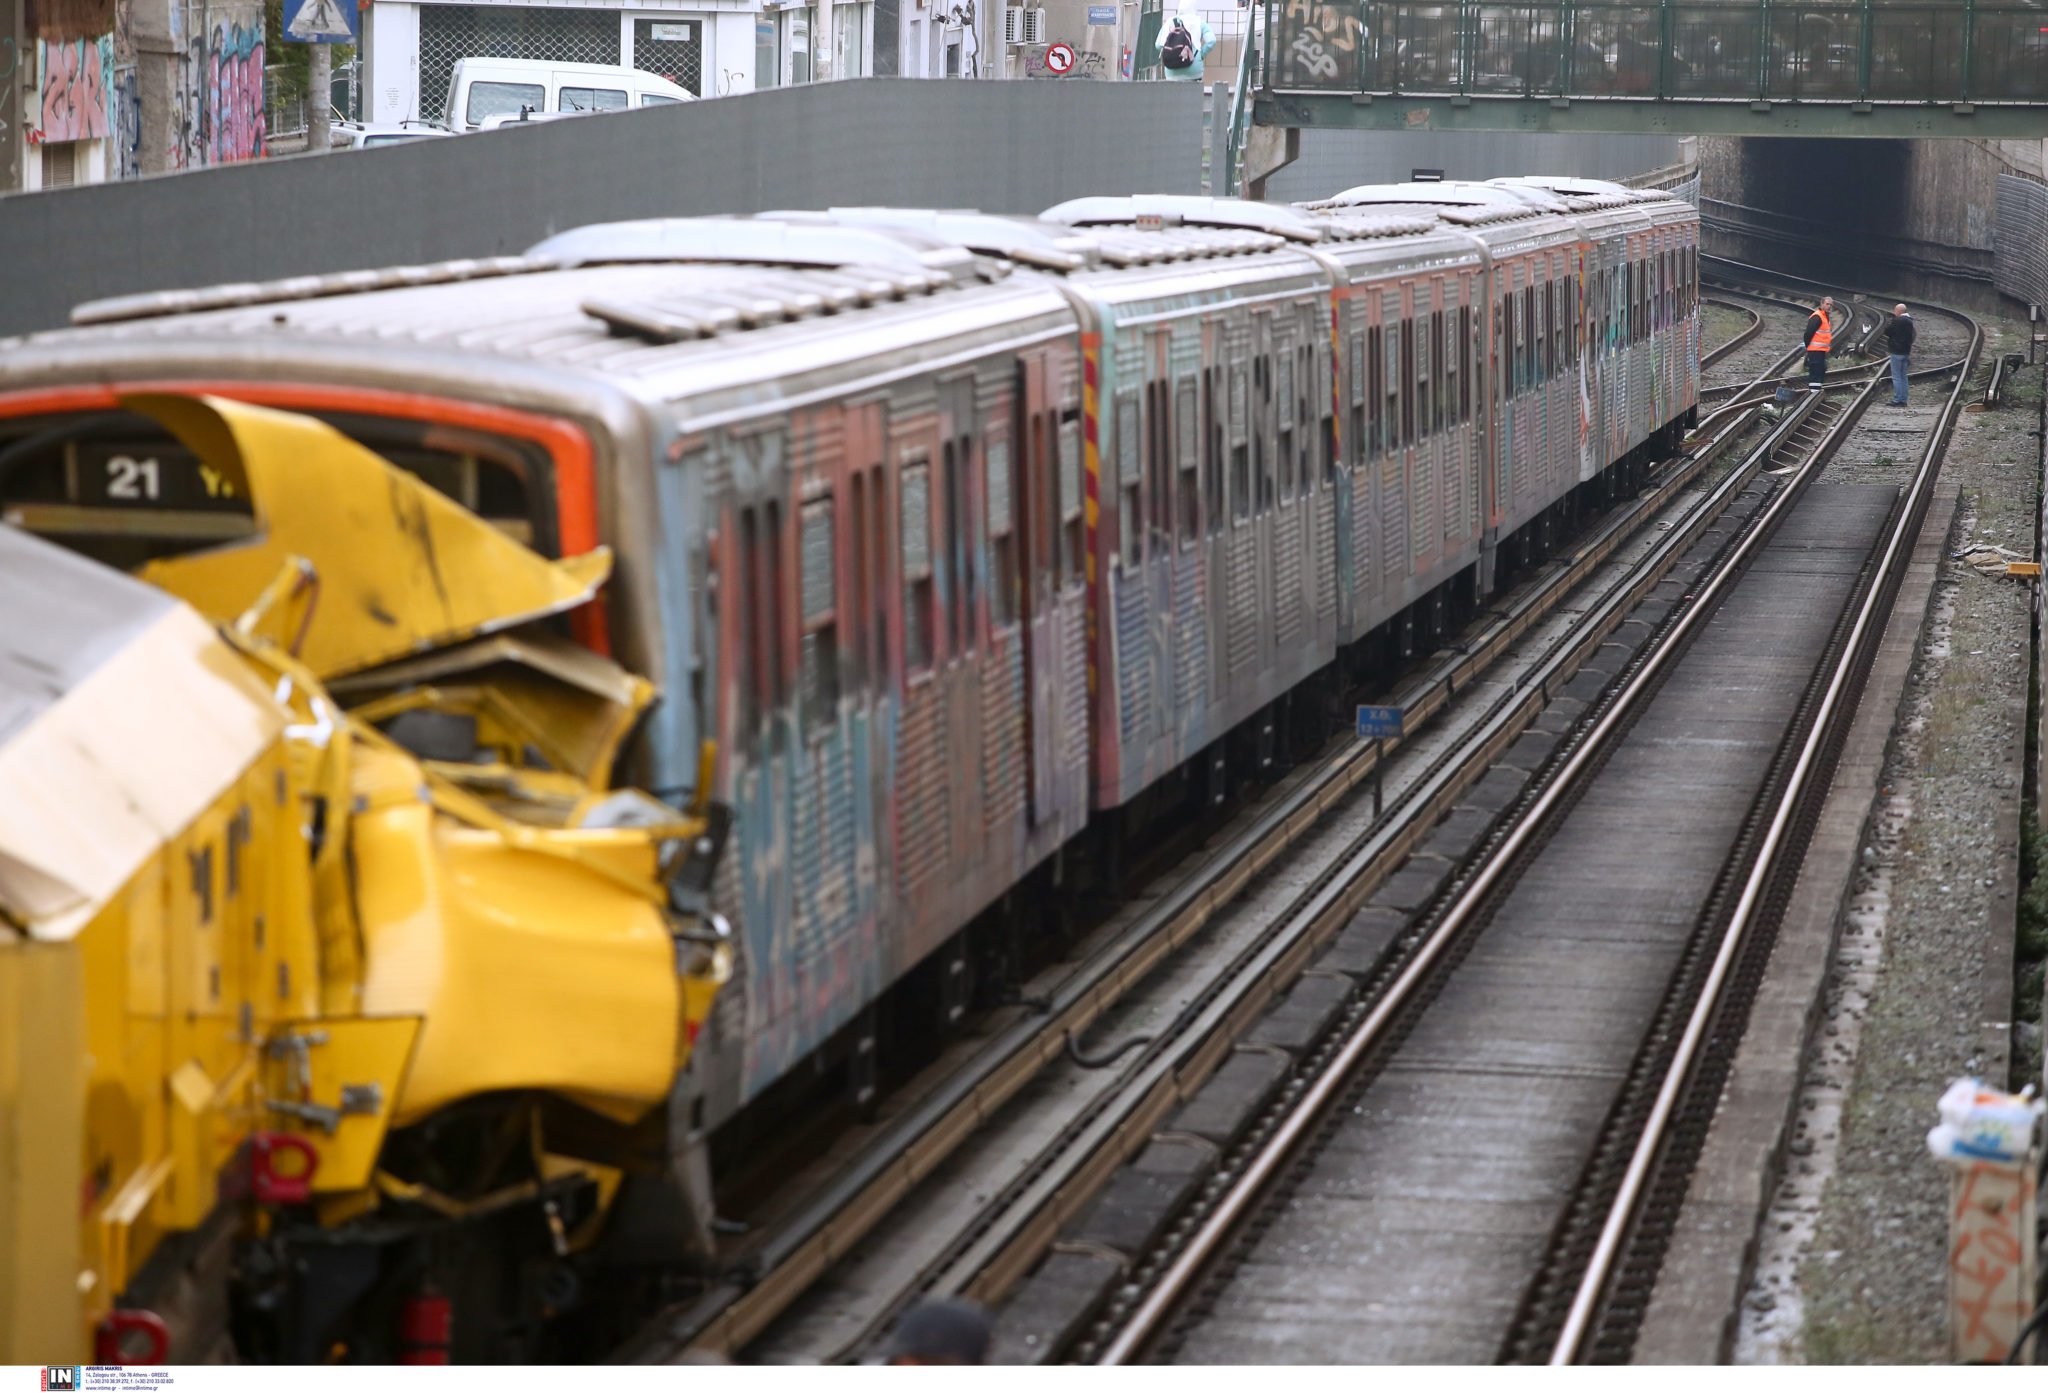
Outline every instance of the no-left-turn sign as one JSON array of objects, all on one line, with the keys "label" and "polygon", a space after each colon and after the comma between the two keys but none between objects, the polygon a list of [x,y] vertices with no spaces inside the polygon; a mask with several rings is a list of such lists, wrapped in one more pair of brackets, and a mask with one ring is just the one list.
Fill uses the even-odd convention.
[{"label": "no-left-turn sign", "polygon": [[1065,43],[1058,43],[1051,46],[1046,53],[1045,60],[1048,71],[1056,75],[1063,75],[1073,70],[1076,59],[1075,50]]}]

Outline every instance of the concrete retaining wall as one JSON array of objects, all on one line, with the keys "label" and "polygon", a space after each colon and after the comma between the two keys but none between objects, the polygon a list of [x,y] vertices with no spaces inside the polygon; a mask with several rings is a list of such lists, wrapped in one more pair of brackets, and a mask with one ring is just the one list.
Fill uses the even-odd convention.
[{"label": "concrete retaining wall", "polygon": [[519,251],[564,228],[614,219],[856,204],[952,207],[1027,214],[1074,196],[1131,191],[1197,193],[1201,178],[1201,92],[1195,84],[960,82],[875,79],[823,84],[341,154],[310,156],[0,199],[0,335],[62,325],[74,304],[109,295]]}]

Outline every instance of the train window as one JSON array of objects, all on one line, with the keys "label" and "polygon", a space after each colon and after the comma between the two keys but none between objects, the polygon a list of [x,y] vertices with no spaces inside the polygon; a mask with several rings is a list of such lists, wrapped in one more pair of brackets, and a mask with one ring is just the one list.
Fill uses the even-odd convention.
[{"label": "train window", "polygon": [[1081,466],[1081,431],[1078,411],[1070,407],[1061,413],[1058,435],[1058,444],[1061,510],[1062,583],[1069,586],[1079,583],[1083,578],[1085,536],[1083,532]]},{"label": "train window", "polygon": [[1208,530],[1212,536],[1220,533],[1226,516],[1224,472],[1226,453],[1225,424],[1221,407],[1223,400],[1223,368],[1213,365],[1205,370],[1205,388],[1202,395],[1203,430],[1202,439],[1203,456],[1200,467],[1203,480]]},{"label": "train window", "polygon": [[829,726],[835,717],[840,688],[835,597],[838,591],[834,503],[830,495],[802,505],[800,512],[800,586],[802,621],[799,655],[802,712],[806,728],[815,730]]},{"label": "train window", "polygon": [[1178,381],[1173,415],[1178,479],[1179,535],[1183,545],[1193,544],[1200,531],[1200,488],[1199,479],[1201,419],[1198,412],[1198,383],[1194,375],[1183,375]]},{"label": "train window", "polygon": [[1275,427],[1275,469],[1279,498],[1292,499],[1297,483],[1296,435],[1299,423],[1291,349],[1285,343],[1275,347],[1270,363],[1274,376],[1271,384],[1271,406]]},{"label": "train window", "polygon": [[[0,423],[0,508],[21,525],[117,569],[132,570],[151,560],[207,549],[251,534],[250,503],[158,424],[137,414],[98,411]],[[442,424],[340,412],[306,412],[356,440],[522,543],[552,556],[557,547],[547,451],[538,445]]]},{"label": "train window", "polygon": [[1401,384],[1398,443],[1403,449],[1415,441],[1415,404],[1416,362],[1415,326],[1412,320],[1404,320],[1396,327],[1399,338],[1399,379]]},{"label": "train window", "polygon": [[1471,357],[1471,308],[1469,302],[1457,311],[1455,330],[1457,343],[1451,362],[1458,375],[1457,404],[1457,420],[1461,424],[1469,420],[1472,414],[1471,403],[1472,366]]},{"label": "train window", "polygon": [[784,642],[790,628],[785,619],[786,603],[785,597],[784,522],[781,502],[772,500],[766,504],[762,537],[762,552],[765,570],[760,593],[767,597],[768,623],[768,690],[770,702],[776,705],[784,704],[791,696],[785,662]]},{"label": "train window", "polygon": [[856,686],[867,682],[872,674],[867,647],[868,638],[862,629],[863,616],[869,615],[871,578],[869,572],[867,509],[867,479],[864,471],[852,471],[850,477],[850,516],[848,534],[852,584],[848,635],[852,669],[847,675]]},{"label": "train window", "polygon": [[1016,493],[1015,468],[1006,430],[990,430],[984,442],[983,465],[994,571],[990,588],[991,626],[1004,627],[1016,621],[1020,566],[1015,527]]},{"label": "train window", "polygon": [[1302,443],[1303,475],[1312,480],[1335,467],[1334,455],[1330,448],[1333,428],[1332,411],[1331,368],[1323,342],[1319,339],[1303,346],[1297,380],[1303,395],[1303,419],[1311,425]]},{"label": "train window", "polygon": [[934,589],[932,581],[929,462],[921,456],[903,466],[900,483],[900,553],[904,592],[904,662],[907,671],[924,671],[931,666],[934,656]]},{"label": "train window", "polygon": [[1453,385],[1448,377],[1449,365],[1446,359],[1444,333],[1446,314],[1442,311],[1432,312],[1430,330],[1430,348],[1434,389],[1431,421],[1433,430],[1442,430],[1446,424]]},{"label": "train window", "polygon": [[1382,452],[1384,442],[1382,438],[1386,417],[1385,409],[1383,332],[1380,326],[1372,326],[1368,331],[1368,350],[1367,355],[1369,382],[1368,399],[1376,416],[1369,424],[1364,439],[1364,450],[1367,457],[1375,457]]},{"label": "train window", "polygon": [[1118,392],[1115,399],[1115,429],[1119,509],[1118,528],[1123,563],[1127,568],[1137,566],[1142,554],[1142,527],[1140,483],[1143,468],[1140,453],[1141,414],[1137,387],[1130,387]]},{"label": "train window", "polygon": [[1249,412],[1246,369],[1242,364],[1233,364],[1229,370],[1230,401],[1228,414],[1231,441],[1230,486],[1232,515],[1235,520],[1242,521],[1250,517],[1252,497]]},{"label": "train window", "polygon": [[1436,318],[1436,362],[1438,366],[1438,392],[1436,396],[1436,424],[1438,430],[1458,424],[1458,310],[1445,308]]},{"label": "train window", "polygon": [[1371,452],[1365,433],[1368,417],[1367,401],[1368,353],[1368,339],[1366,333],[1354,332],[1350,340],[1350,434],[1351,446],[1350,461],[1362,460]]},{"label": "train window", "polygon": [[866,470],[867,490],[866,534],[868,621],[865,642],[868,652],[865,677],[877,687],[886,687],[888,679],[888,637],[894,598],[888,579],[888,520],[884,466],[876,462]]},{"label": "train window", "polygon": [[1559,365],[1556,336],[1560,317],[1557,312],[1559,285],[1553,280],[1546,283],[1541,299],[1541,311],[1543,323],[1543,375],[1546,381],[1556,377]]},{"label": "train window", "polygon": [[1401,308],[1394,306],[1395,318],[1382,326],[1382,340],[1380,364],[1380,437],[1388,454],[1401,449],[1401,403],[1403,399],[1402,383],[1407,380],[1407,373],[1401,372]]},{"label": "train window", "polygon": [[978,589],[973,567],[981,533],[966,479],[972,452],[971,437],[961,435],[944,442],[942,460],[944,564],[946,582],[942,591],[950,658],[968,653],[974,644]]},{"label": "train window", "polygon": [[1135,484],[1140,477],[1141,467],[1139,439],[1141,423],[1137,388],[1131,387],[1118,392],[1116,400],[1116,432],[1120,478],[1123,483]]},{"label": "train window", "polygon": [[1429,312],[1419,312],[1408,328],[1413,365],[1411,389],[1415,399],[1412,429],[1406,432],[1411,441],[1429,434],[1433,383],[1428,337],[1431,330]]},{"label": "train window", "polygon": [[746,631],[741,637],[739,651],[735,656],[735,730],[750,730],[756,712],[763,706],[760,694],[760,671],[762,660],[757,630],[760,605],[749,603],[758,567],[758,529],[753,509],[741,510],[739,521],[738,565],[740,584],[732,589],[735,604],[739,607],[741,622]]},{"label": "train window", "polygon": [[1151,493],[1150,523],[1155,552],[1168,546],[1174,531],[1173,490],[1175,476],[1170,384],[1162,379],[1147,384],[1147,409],[1148,487]]},{"label": "train window", "polygon": [[1525,357],[1524,384],[1533,388],[1541,383],[1541,325],[1537,315],[1537,300],[1535,288],[1532,284],[1523,289],[1521,306],[1523,335],[1522,344]]}]

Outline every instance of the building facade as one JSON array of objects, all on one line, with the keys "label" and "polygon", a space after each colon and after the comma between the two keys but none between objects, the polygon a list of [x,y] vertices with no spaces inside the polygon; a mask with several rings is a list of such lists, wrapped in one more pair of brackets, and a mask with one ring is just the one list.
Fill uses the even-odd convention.
[{"label": "building facade", "polygon": [[598,3],[535,5],[497,2],[441,3],[437,0],[379,0],[363,13],[363,118],[374,121],[440,120],[453,64],[466,55],[632,66],[657,74],[704,98],[754,90],[761,12],[760,0],[602,0]]},{"label": "building facade", "polygon": [[121,0],[93,14],[72,6],[63,25],[37,23],[43,37],[30,32],[29,7],[21,0],[0,0],[0,191],[30,191],[258,158],[267,153],[264,0]]}]

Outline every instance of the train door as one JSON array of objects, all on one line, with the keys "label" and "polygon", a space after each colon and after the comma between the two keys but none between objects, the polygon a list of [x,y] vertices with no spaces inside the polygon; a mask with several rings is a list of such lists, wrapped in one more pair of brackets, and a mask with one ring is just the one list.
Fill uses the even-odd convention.
[{"label": "train door", "polygon": [[888,812],[892,801],[887,769],[892,740],[888,719],[895,710],[891,636],[894,616],[886,459],[888,442],[885,401],[872,400],[849,405],[845,411],[845,504],[841,527],[846,587],[838,606],[844,633],[840,643],[847,662],[843,680],[854,726],[852,803],[860,819],[857,830],[856,893],[863,922],[872,922],[882,910],[880,869],[892,865]]},{"label": "train door", "polygon": [[1339,463],[1345,479],[1339,497],[1338,535],[1342,582],[1340,589],[1339,631],[1348,641],[1366,630],[1371,607],[1373,550],[1369,530],[1372,452],[1370,441],[1373,424],[1369,391],[1371,342],[1365,296],[1349,292],[1337,303],[1344,335],[1342,342],[1343,373]]},{"label": "train door", "polygon": [[971,370],[944,378],[938,386],[939,425],[935,558],[941,581],[938,589],[945,712],[944,739],[948,768],[954,781],[949,826],[953,867],[946,883],[958,892],[989,869],[985,851],[989,826],[995,821],[986,779],[967,775],[978,768],[985,749],[982,667],[989,659],[983,630],[986,553],[974,374]]},{"label": "train door", "polygon": [[[1016,585],[1016,607],[1024,638],[1023,653],[1026,699],[1021,716],[1029,768],[1026,803],[1027,824],[1034,828],[1055,816],[1053,777],[1055,755],[1051,717],[1056,708],[1057,682],[1053,634],[1056,579],[1054,517],[1058,508],[1052,462],[1057,424],[1051,401],[1046,354],[1042,350],[1019,357],[1013,401],[1013,447],[999,450],[993,438],[989,447],[991,482],[991,527],[1007,509],[1014,547],[1008,560],[998,545],[997,566],[1010,572]],[[1011,479],[1001,478],[1005,467],[1013,455],[1017,462]]]},{"label": "train door", "polygon": [[943,676],[945,653],[939,590],[944,553],[935,516],[944,464],[939,416],[933,398],[906,390],[897,400],[889,422],[890,465],[895,487],[893,568],[900,632],[898,667],[900,691],[895,760],[894,832],[896,916],[903,929],[898,966],[909,966],[940,940],[951,838],[953,776],[948,764]]}]

